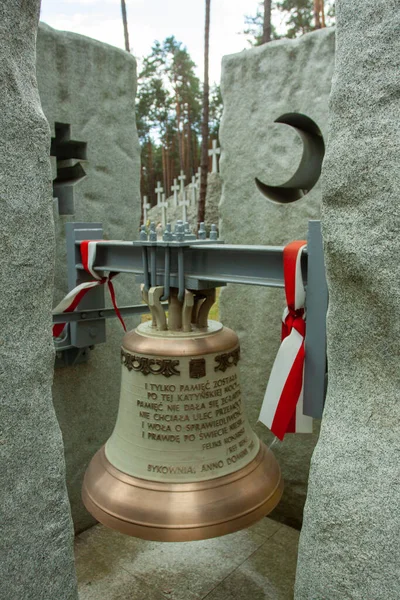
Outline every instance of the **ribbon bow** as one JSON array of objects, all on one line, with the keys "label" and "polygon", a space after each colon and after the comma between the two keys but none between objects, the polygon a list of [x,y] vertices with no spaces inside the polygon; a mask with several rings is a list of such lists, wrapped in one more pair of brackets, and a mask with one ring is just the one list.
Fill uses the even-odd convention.
[{"label": "ribbon bow", "polygon": [[[86,240],[81,242],[80,247],[81,259],[84,268],[95,280],[82,283],[69,292],[64,298],[53,310],[53,314],[58,313],[66,313],[74,311],[79,304],[81,300],[89,290],[100,285],[107,283],[114,309],[125,331],[126,327],[117,305],[116,300],[115,292],[112,280],[119,272],[110,272],[107,276],[98,274],[94,269],[94,264],[96,257],[97,244],[102,243],[101,241],[94,241]],[[53,327],[53,337],[59,337],[64,329],[66,323],[56,323]]]},{"label": "ribbon bow", "polygon": [[281,441],[286,433],[293,432],[312,433],[312,418],[303,415],[303,377],[305,353],[304,343],[306,327],[304,306],[305,302],[305,292],[302,279],[301,268],[301,254],[306,245],[306,241],[295,241],[285,247],[283,253],[285,291],[287,304],[282,317],[282,342],[276,357],[270,376],[259,418]]}]

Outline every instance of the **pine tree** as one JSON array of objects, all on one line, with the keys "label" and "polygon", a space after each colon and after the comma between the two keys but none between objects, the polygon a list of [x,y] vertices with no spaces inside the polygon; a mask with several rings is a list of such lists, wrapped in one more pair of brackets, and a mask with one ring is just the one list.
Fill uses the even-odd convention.
[{"label": "pine tree", "polygon": [[125,0],[121,0],[121,9],[123,24],[124,34],[125,48],[129,53],[130,51],[129,36],[128,30],[127,17],[126,5]]},{"label": "pine tree", "polygon": [[271,22],[272,4],[272,0],[264,0],[263,24],[262,44],[267,43],[271,41]]},{"label": "pine tree", "polygon": [[[295,38],[314,30],[320,28],[334,24],[335,16],[335,9],[334,0],[295,0],[277,0],[271,2],[271,14],[274,9],[281,12],[284,19],[284,25],[285,29],[282,33],[278,34],[273,22],[271,25],[271,39],[277,39],[281,37]],[[269,17],[266,15],[265,8],[266,0],[260,3],[255,16],[245,16],[245,24],[247,27],[244,31],[245,34],[250,35],[249,42],[253,45],[260,45],[264,43],[266,26],[265,19]],[[326,5],[326,13],[329,18],[325,22],[325,5]]]},{"label": "pine tree", "polygon": [[143,179],[142,194],[145,190],[152,202],[155,198],[154,191],[151,190],[149,181],[163,181],[167,196],[173,180],[183,168],[188,181],[196,171],[198,162],[197,149],[197,138],[200,132],[201,101],[200,82],[194,71],[195,66],[186,48],[172,36],[161,42],[156,41],[153,45],[151,53],[143,59],[142,69],[138,78],[137,123],[139,138],[142,143],[142,162],[147,154],[146,145],[150,141],[152,145],[152,157],[153,173],[147,171]]},{"label": "pine tree", "polygon": [[284,0],[277,2],[277,9],[286,14],[286,26],[287,28],[285,37],[294,38],[309,32],[315,29],[315,26],[313,20],[313,0]]},{"label": "pine tree", "polygon": [[209,130],[209,45],[210,23],[210,4],[211,0],[205,0],[205,18],[204,71],[203,94],[202,136],[201,157],[201,167],[200,190],[198,206],[198,225],[205,220],[205,211],[207,188],[208,166],[208,152]]},{"label": "pine tree", "polygon": [[276,4],[271,0],[263,0],[257,9],[256,15],[252,16],[248,15],[245,16],[245,23],[246,27],[243,33],[249,36],[248,41],[252,46],[258,46],[266,43],[268,35],[268,24],[269,26],[269,41],[280,38],[272,22],[272,11]]},{"label": "pine tree", "polygon": [[210,91],[209,106],[209,132],[210,138],[215,139],[219,138],[219,129],[222,116],[223,106],[221,90],[219,85],[214,84]]}]

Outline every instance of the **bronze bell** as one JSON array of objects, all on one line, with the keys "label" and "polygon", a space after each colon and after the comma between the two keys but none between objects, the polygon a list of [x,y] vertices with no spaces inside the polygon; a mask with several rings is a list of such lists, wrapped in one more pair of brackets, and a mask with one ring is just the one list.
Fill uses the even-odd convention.
[{"label": "bronze bell", "polygon": [[90,513],[104,525],[129,535],[155,541],[184,541],[204,539],[227,534],[245,528],[270,512],[280,500],[284,488],[277,460],[250,428],[242,405],[238,365],[240,354],[238,336],[217,321],[208,320],[208,313],[215,299],[215,289],[198,292],[186,291],[182,302],[178,301],[177,290],[171,289],[168,310],[168,322],[160,301],[164,288],[155,287],[142,294],[149,304],[153,319],[143,323],[123,337],[121,353],[122,371],[120,403],[116,425],[110,438],[93,458],[86,472],[83,485],[83,501]]}]

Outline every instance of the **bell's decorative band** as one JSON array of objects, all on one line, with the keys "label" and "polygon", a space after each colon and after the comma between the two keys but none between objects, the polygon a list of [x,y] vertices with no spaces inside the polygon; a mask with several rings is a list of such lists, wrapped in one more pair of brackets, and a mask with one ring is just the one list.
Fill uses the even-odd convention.
[{"label": "bell's decorative band", "polygon": [[224,372],[232,365],[236,366],[238,364],[240,357],[240,346],[238,348],[228,353],[225,353],[215,357],[215,361],[219,364],[213,369],[216,371],[220,371]]},{"label": "bell's decorative band", "polygon": [[130,371],[138,371],[146,375],[152,374],[155,375],[162,375],[168,378],[174,375],[181,375],[177,368],[179,365],[179,360],[163,359],[151,359],[146,357],[133,355],[130,354],[121,349],[121,363]]}]

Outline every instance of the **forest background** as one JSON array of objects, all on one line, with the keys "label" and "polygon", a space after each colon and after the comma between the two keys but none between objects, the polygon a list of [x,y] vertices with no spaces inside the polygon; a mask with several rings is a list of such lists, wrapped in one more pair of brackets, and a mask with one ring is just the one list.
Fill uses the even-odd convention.
[{"label": "forest background", "polygon": [[[184,171],[187,184],[198,171],[201,161],[203,97],[203,83],[196,74],[195,65],[186,47],[173,36],[161,41],[154,41],[150,54],[140,59],[136,111],[137,125],[142,154],[141,169],[141,194],[147,196],[151,206],[156,203],[155,188],[160,180],[164,189],[170,191],[174,178]],[[334,0],[262,0],[256,14],[245,16],[244,31],[250,46],[256,46],[281,38],[295,38],[314,30],[334,24]],[[213,138],[217,140],[222,112],[222,100],[219,84],[212,84],[209,93],[209,105],[207,146],[211,147]],[[130,47],[126,21],[126,8],[121,0],[126,45]]]}]

